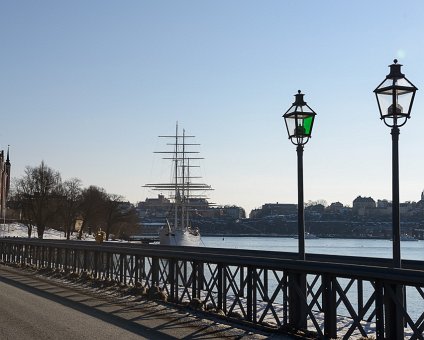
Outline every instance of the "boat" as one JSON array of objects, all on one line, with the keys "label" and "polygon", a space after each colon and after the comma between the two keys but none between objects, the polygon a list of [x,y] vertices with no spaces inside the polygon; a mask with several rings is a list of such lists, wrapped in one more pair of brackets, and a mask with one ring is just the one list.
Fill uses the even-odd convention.
[{"label": "boat", "polygon": [[417,241],[419,240],[414,237],[408,234],[401,234],[400,239],[402,241]]},{"label": "boat", "polygon": [[167,145],[172,146],[174,150],[168,151],[154,152],[169,155],[162,159],[171,160],[172,166],[172,180],[167,183],[156,183],[143,185],[144,187],[163,192],[168,191],[173,208],[166,220],[166,225],[159,230],[159,241],[160,245],[182,246],[199,246],[201,241],[200,231],[198,227],[192,225],[191,218],[191,214],[201,205],[209,205],[203,193],[209,190],[213,190],[210,186],[204,183],[195,182],[192,180],[202,178],[192,176],[191,169],[199,166],[191,163],[203,158],[197,157],[198,151],[191,150],[191,148],[201,144],[192,143],[186,141],[196,136],[187,136],[184,130],[180,133],[177,121],[175,135],[158,136],[162,138],[172,139]]},{"label": "boat", "polygon": [[[314,234],[308,233],[310,232],[305,232],[304,238],[307,239],[319,239],[319,237]],[[298,235],[294,235],[293,238],[298,239]]]},{"label": "boat", "polygon": [[305,235],[305,239],[319,239],[319,237],[314,234],[312,234],[308,232],[306,232]]}]

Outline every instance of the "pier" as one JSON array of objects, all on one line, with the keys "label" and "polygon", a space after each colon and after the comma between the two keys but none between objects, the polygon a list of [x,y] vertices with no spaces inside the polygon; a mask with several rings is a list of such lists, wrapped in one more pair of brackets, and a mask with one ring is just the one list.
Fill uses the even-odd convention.
[{"label": "pier", "polygon": [[73,273],[77,275],[88,275],[97,280],[113,280],[125,285],[141,285],[147,288],[156,287],[166,295],[168,300],[178,304],[187,304],[196,299],[209,312],[222,314],[229,320],[263,329],[272,329],[276,332],[291,330],[303,330],[315,333],[319,336],[344,338],[374,336],[379,339],[394,338],[423,339],[424,315],[422,308],[424,301],[424,261],[403,260],[401,269],[392,267],[392,260],[388,259],[306,254],[305,260],[298,260],[297,253],[290,253],[211,248],[179,247],[152,245],[106,243],[99,245],[90,242],[22,239],[0,239],[0,258],[4,263],[25,265]]}]

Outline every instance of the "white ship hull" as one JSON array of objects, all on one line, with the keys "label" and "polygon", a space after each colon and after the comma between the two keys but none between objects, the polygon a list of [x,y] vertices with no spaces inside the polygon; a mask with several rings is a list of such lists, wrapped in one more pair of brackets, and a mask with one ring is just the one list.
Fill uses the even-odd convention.
[{"label": "white ship hull", "polygon": [[164,228],[160,230],[159,235],[160,245],[184,246],[200,246],[200,233],[193,233],[189,230],[169,230],[168,228]]}]

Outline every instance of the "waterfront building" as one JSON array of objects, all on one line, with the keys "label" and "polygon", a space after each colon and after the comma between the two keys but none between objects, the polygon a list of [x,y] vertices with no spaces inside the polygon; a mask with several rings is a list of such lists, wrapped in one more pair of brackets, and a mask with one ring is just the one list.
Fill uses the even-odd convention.
[{"label": "waterfront building", "polygon": [[327,208],[327,209],[329,212],[338,214],[342,213],[345,208],[343,204],[340,202],[332,202]]},{"label": "waterfront building", "polygon": [[137,208],[139,218],[166,218],[169,214],[172,209],[172,205],[171,201],[161,194],[159,194],[157,198],[146,198],[146,200],[138,203]]},{"label": "waterfront building", "polygon": [[250,214],[250,218],[259,218],[272,216],[285,215],[289,215],[296,214],[297,212],[297,204],[277,203],[279,202],[275,203],[268,203],[264,204],[261,208],[252,210]]},{"label": "waterfront building", "polygon": [[355,215],[364,216],[364,215],[368,215],[370,209],[374,209],[376,208],[376,204],[375,200],[370,197],[363,197],[359,196],[353,200],[353,205],[352,210]]}]

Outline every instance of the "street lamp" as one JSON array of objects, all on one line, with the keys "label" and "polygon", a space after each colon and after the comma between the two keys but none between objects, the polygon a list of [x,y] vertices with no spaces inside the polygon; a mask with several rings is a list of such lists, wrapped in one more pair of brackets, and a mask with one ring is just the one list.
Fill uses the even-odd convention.
[{"label": "street lamp", "polygon": [[417,89],[401,72],[401,64],[397,64],[396,58],[390,67],[390,72],[385,79],[374,91],[377,101],[380,113],[380,119],[384,121],[385,125],[391,128],[392,142],[392,231],[393,255],[394,267],[401,268],[400,240],[400,225],[399,202],[399,164],[398,151],[399,127],[403,126],[410,117],[412,106]]},{"label": "street lamp", "polygon": [[304,210],[303,183],[303,153],[304,145],[308,142],[311,135],[314,119],[316,114],[307,104],[303,99],[304,95],[299,90],[295,97],[295,101],[283,116],[284,118],[289,138],[293,144],[297,146],[298,186],[298,247],[300,259],[305,260],[305,233]]}]

